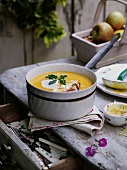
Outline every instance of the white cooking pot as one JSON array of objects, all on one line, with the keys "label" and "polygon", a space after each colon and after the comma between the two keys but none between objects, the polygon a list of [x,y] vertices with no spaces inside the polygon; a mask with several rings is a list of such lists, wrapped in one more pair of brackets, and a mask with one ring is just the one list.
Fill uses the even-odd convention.
[{"label": "white cooking pot", "polygon": [[[97,79],[95,73],[90,70],[109,50],[118,39],[120,36],[118,35],[113,37],[113,38],[109,43],[109,44],[103,47],[88,63],[85,67],[72,64],[63,63],[49,64],[41,66],[39,66],[29,71],[26,76],[28,95],[29,108],[32,113],[42,118],[50,120],[61,121],[65,121],[78,119],[84,116],[89,113],[92,109],[94,105],[95,93]],[[40,74],[42,74],[46,72],[53,72],[55,71],[65,71],[78,73],[88,77],[93,83],[93,85],[88,88],[84,90],[79,91],[67,92],[51,92],[39,89],[35,87],[30,84],[30,80],[36,76]]]}]

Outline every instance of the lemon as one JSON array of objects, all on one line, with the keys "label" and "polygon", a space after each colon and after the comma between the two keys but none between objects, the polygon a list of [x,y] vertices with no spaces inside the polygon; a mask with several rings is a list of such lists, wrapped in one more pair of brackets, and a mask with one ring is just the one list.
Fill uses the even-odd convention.
[{"label": "lemon", "polygon": [[123,28],[122,30],[117,30],[113,33],[115,34],[120,33],[120,37],[122,37],[124,32]]}]

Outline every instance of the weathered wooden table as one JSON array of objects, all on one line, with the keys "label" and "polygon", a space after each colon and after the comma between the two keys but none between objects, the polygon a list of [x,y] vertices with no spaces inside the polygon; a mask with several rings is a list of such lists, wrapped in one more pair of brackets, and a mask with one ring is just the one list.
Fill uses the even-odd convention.
[{"label": "weathered wooden table", "polygon": [[[126,153],[127,147],[127,138],[124,136],[120,136],[116,133],[121,130],[121,127],[114,127],[106,123],[105,122],[103,129],[100,131],[93,137],[90,136],[84,133],[74,129],[70,127],[64,127],[52,128],[51,130],[61,137],[67,144],[70,148],[71,148],[79,155],[84,159],[84,162],[88,162],[95,169],[116,170],[126,170],[127,168],[127,151]],[[7,98],[11,96],[12,96],[11,100],[15,98],[23,106],[24,110],[28,110],[28,105],[27,94],[25,78],[26,73],[31,69],[35,67],[49,63],[61,62],[79,64],[79,65],[83,65],[85,64],[79,61],[78,61],[76,57],[69,57],[71,58],[62,59],[46,62],[39,63],[31,65],[15,68],[6,71],[2,74],[0,76],[0,82],[2,86],[6,92],[5,96]],[[123,98],[116,97],[105,93],[98,89],[96,91],[95,105],[99,108],[99,110],[103,112],[104,107],[109,101],[113,102],[114,100],[123,102],[127,103],[127,99]],[[99,139],[102,138],[106,138],[108,143],[108,145],[104,148],[100,148],[98,153],[91,157],[86,156],[86,148],[92,144],[93,143],[95,143],[95,139]],[[127,63],[127,59],[126,61],[123,61],[123,63]],[[97,69],[93,69],[94,71]]]}]

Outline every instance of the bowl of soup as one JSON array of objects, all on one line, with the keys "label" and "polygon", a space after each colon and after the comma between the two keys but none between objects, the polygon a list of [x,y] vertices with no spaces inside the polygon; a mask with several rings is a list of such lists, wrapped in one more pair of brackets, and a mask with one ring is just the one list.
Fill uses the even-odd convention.
[{"label": "bowl of soup", "polygon": [[115,102],[117,101],[110,103],[105,106],[104,108],[104,112],[105,120],[112,125],[117,126],[122,126],[126,124],[127,124],[127,104],[122,102]]},{"label": "bowl of soup", "polygon": [[32,113],[42,118],[50,120],[61,121],[66,121],[78,119],[88,114],[92,109],[94,105],[95,94],[96,84],[96,75],[90,70],[82,66],[77,65],[73,64],[61,63],[57,63],[55,64],[49,64],[41,66],[38,66],[29,71],[26,76],[27,87],[29,108]]}]

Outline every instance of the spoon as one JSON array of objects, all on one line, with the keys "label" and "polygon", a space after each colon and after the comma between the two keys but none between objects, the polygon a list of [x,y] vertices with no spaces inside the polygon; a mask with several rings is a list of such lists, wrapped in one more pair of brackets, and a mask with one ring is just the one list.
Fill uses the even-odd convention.
[{"label": "spoon", "polygon": [[127,81],[123,81],[124,78],[127,73],[127,68],[123,70],[119,75],[116,80],[111,79],[113,78],[102,77],[103,83],[107,86],[111,88],[125,90],[127,90]]}]

